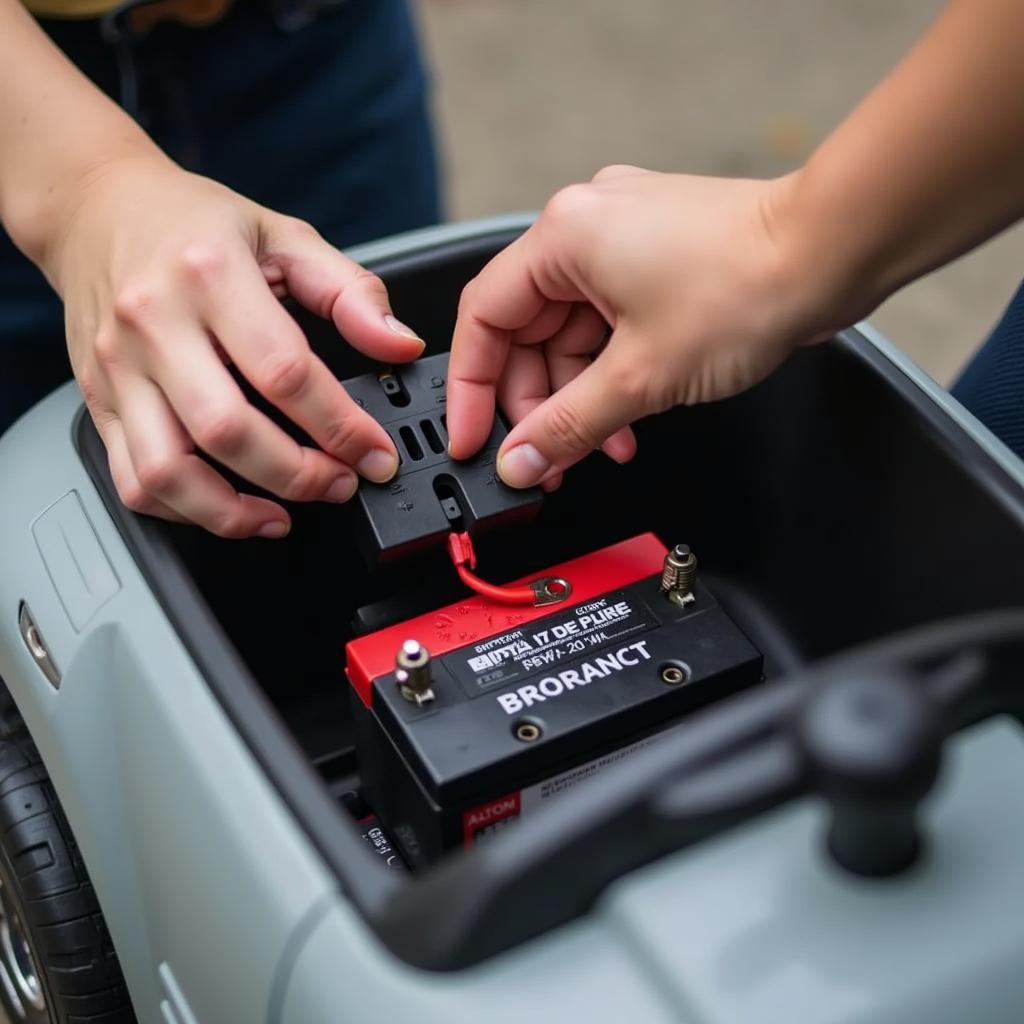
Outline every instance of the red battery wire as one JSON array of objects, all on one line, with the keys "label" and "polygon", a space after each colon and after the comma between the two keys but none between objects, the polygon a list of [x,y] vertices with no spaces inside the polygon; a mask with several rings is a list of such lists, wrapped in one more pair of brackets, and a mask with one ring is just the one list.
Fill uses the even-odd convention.
[{"label": "red battery wire", "polygon": [[452,532],[448,539],[449,554],[461,580],[471,589],[489,600],[499,603],[515,605],[539,605],[558,602],[568,597],[572,587],[564,580],[553,578],[544,578],[527,584],[511,585],[496,585],[483,580],[472,571],[476,566],[476,557],[470,536],[465,532]]}]

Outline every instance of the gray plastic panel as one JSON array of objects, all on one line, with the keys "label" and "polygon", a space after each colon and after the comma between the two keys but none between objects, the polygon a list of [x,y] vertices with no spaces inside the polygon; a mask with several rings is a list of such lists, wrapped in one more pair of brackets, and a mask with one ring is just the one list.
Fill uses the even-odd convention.
[{"label": "gray plastic panel", "polygon": [[[453,1024],[470,1021],[492,1024],[578,1024],[634,1022],[638,1024],[698,1024],[698,1020],[665,1000],[663,990],[613,931],[594,922],[568,928],[482,966],[452,974],[434,974],[402,968],[364,940],[365,930],[351,908],[339,906],[327,914],[299,955],[286,992],[280,1017],[271,1016],[269,1024],[337,1024],[341,1021],[412,1022],[419,1024]],[[334,992],[324,982],[329,976],[337,979]]]},{"label": "gray plastic panel", "polygon": [[[334,898],[337,885],[225,715],[170,626],[124,546],[72,446],[70,428],[82,399],[69,383],[20,420],[0,442],[0,480],[18,482],[0,493],[0,671],[43,757],[81,849],[142,1022],[166,1021],[159,1007],[169,994],[157,967],[164,962],[193,1018],[202,1024],[247,1024],[264,1020],[292,937],[322,900]],[[74,630],[33,538],[32,523],[74,489],[121,586],[93,615],[80,634]],[[64,674],[60,691],[53,690],[20,639],[16,611],[26,601]]]},{"label": "gray plastic panel", "polygon": [[961,1024],[967,1021],[1019,1022],[1024,1004],[1024,871],[1021,864],[1024,835],[1021,795],[1024,790],[1024,735],[1014,723],[994,720],[955,739],[941,785],[926,813],[926,827],[933,839],[927,856],[909,874],[878,882],[851,877],[833,865],[822,848],[822,816],[811,802],[794,805],[621,883],[608,899],[608,910],[619,931],[702,1024],[748,1024],[752,1021],[805,1021],[820,1024]]},{"label": "gray plastic panel", "polygon": [[96,535],[95,529],[87,517],[77,492],[72,491],[57,501],[36,520],[32,527],[36,543],[51,580],[75,629],[80,631],[92,617],[120,588],[120,582]]}]

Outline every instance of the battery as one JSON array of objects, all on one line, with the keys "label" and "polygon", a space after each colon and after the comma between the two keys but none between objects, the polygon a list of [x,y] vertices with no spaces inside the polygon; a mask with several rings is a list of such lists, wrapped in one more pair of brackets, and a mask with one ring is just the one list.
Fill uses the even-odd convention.
[{"label": "battery", "polygon": [[[654,741],[689,711],[760,681],[763,657],[699,579],[694,583],[692,602],[673,602],[660,589],[667,548],[650,532],[541,571],[570,581],[568,600],[544,607],[509,607],[477,595],[348,642],[345,667],[352,691],[356,739],[364,796],[412,867],[430,863],[446,850],[491,836],[551,798],[563,799],[573,786]],[[401,649],[429,651],[429,691],[425,700],[409,692],[395,661]]]}]

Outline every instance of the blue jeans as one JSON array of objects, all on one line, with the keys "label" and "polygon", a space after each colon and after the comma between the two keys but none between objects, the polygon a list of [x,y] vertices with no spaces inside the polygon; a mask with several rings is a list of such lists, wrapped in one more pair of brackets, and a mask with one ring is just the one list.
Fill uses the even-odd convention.
[{"label": "blue jeans", "polygon": [[[164,23],[131,44],[130,60],[137,87],[137,109],[131,111],[164,150],[184,166],[215,179],[266,206],[311,221],[334,245],[343,246],[436,222],[440,214],[434,147],[426,105],[426,80],[406,0],[346,0],[321,10],[311,24],[290,30],[280,27],[289,0],[240,0],[224,20],[202,29]],[[69,376],[61,305],[42,277],[0,229],[0,430]],[[120,101],[123,82],[114,48],[101,38],[97,20],[43,22],[43,27],[72,60],[105,92]]]},{"label": "blue jeans", "polygon": [[1024,458],[1024,285],[1021,285],[986,342],[976,354],[952,389],[953,395],[998,436],[1019,456]]}]

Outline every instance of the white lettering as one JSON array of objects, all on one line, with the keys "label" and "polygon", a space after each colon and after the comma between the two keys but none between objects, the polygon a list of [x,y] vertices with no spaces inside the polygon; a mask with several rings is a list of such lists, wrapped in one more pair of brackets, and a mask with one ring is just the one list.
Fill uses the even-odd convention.
[{"label": "white lettering", "polygon": [[546,676],[536,684],[526,684],[513,691],[497,695],[496,699],[506,714],[514,714],[533,705],[559,696],[578,687],[589,684],[592,680],[604,678],[613,672],[619,672],[626,668],[636,666],[642,661],[651,660],[652,656],[647,649],[647,641],[637,641],[613,653],[595,658],[593,662],[584,662],[576,669],[565,670],[556,676]]},{"label": "white lettering", "polygon": [[545,697],[538,693],[537,686],[530,684],[519,688],[517,691],[521,698],[525,707],[530,707],[532,704],[545,701]]},{"label": "white lettering", "polygon": [[558,675],[566,690],[570,690],[579,685],[585,685],[585,681],[580,678],[579,673],[575,670],[565,670]]},{"label": "white lettering", "polygon": [[551,677],[546,677],[539,681],[538,688],[540,693],[547,697],[555,697],[562,693],[564,688],[563,684],[559,678]]}]

